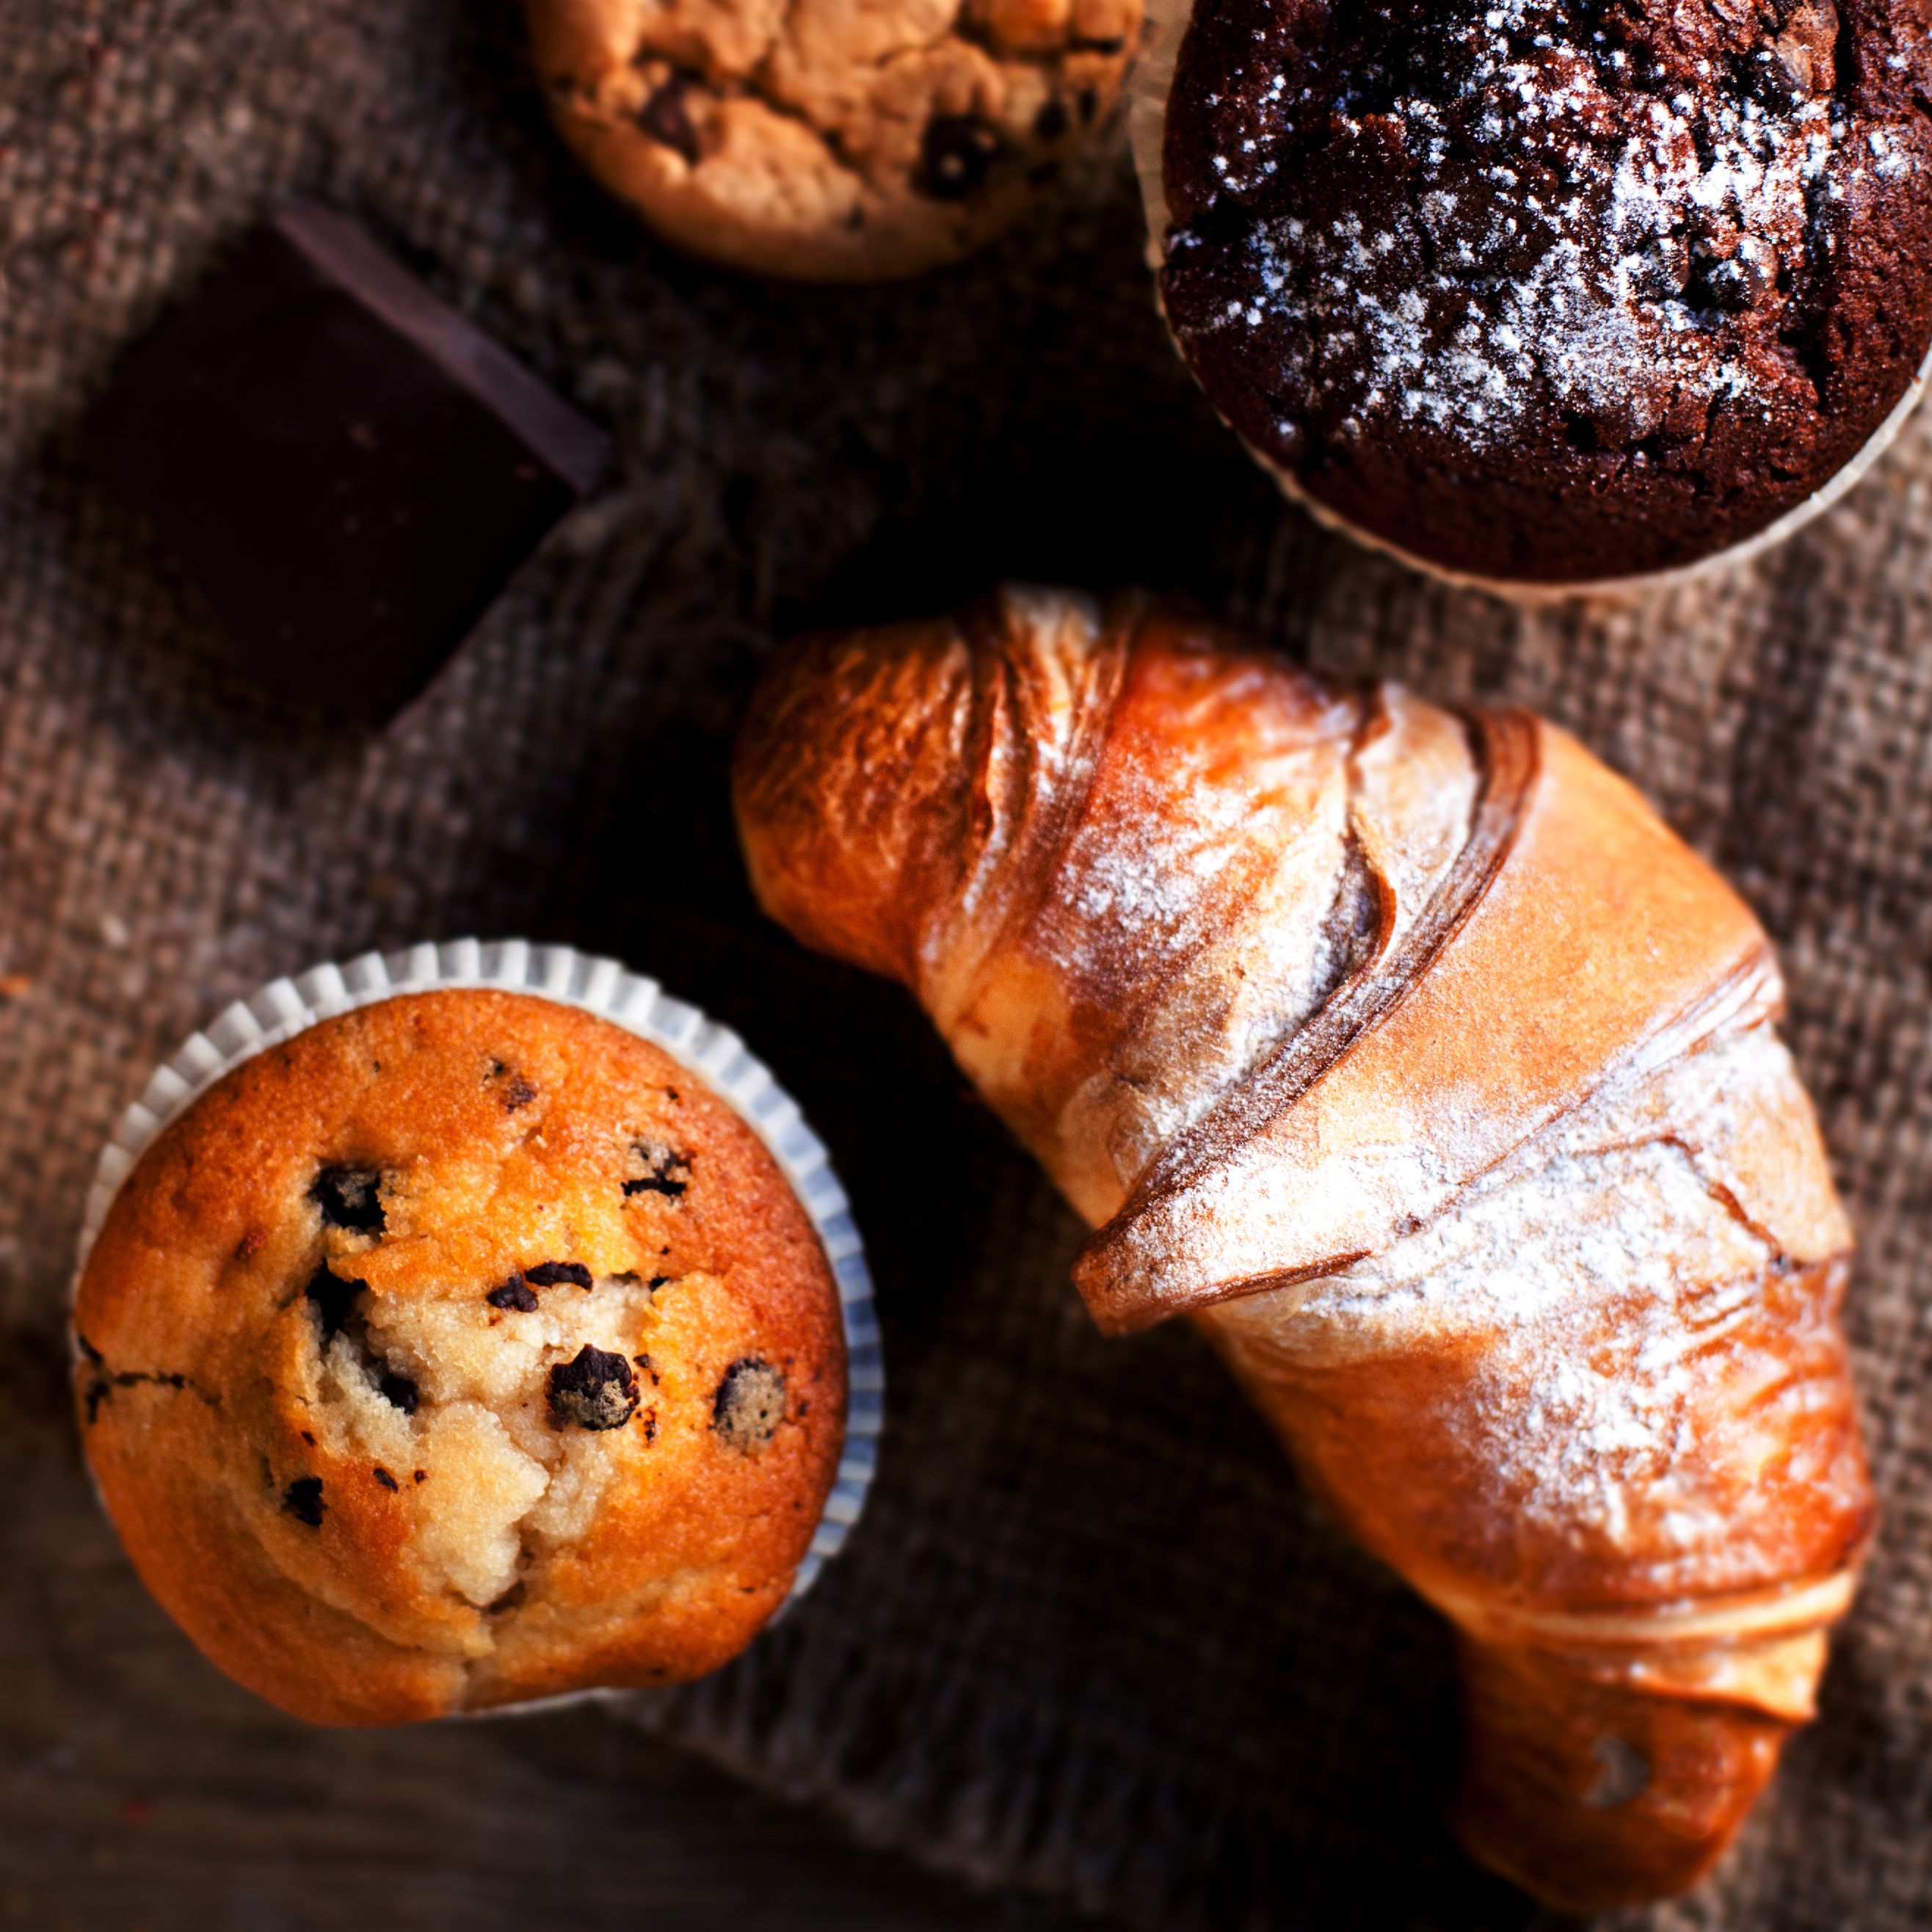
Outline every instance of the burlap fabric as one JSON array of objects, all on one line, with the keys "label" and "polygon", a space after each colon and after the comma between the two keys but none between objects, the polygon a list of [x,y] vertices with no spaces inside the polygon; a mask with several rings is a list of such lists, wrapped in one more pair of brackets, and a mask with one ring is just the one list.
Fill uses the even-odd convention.
[{"label": "burlap fabric", "polygon": [[[723,751],[744,687],[776,638],[803,622],[932,609],[998,572],[1182,590],[1328,668],[1396,674],[1446,698],[1506,695],[1551,713],[1638,782],[1744,888],[1784,948],[1796,1047],[1863,1237],[1850,1318],[1886,1512],[1884,1535],[1808,1734],[1735,1858],[1699,1898],[1630,1921],[1660,1927],[1906,1928],[1932,1912],[1932,419],[1923,416],[1845,507],[1756,566],[1661,598],[1522,613],[1429,585],[1316,530],[1250,471],[1173,362],[1150,308],[1132,188],[1116,154],[1010,243],[967,269],[880,292],[757,287],[663,256],[578,178],[544,128],[508,1],[6,0],[0,8],[0,332],[7,478],[0,533],[0,1302],[15,1396],[48,1368],[85,1184],[107,1124],[178,1036],[268,976],[376,944],[514,931],[619,953],[742,1026],[831,1140],[872,1244],[892,1372],[887,1455],[866,1526],[806,1606],[722,1677],[635,1712],[773,1786],[828,1801],[867,1834],[950,1867],[1059,1892],[1148,1926],[1510,1927],[1531,1908],[1462,1864],[1436,1820],[1454,1742],[1446,1642],[1430,1616],[1316,1520],[1258,1426],[1190,1334],[1100,1342],[1064,1280],[1078,1229],[892,992],[799,953],[749,906],[724,815]],[[386,733],[368,736],[265,705],[229,674],[191,592],[76,458],[74,421],[120,348],[279,194],[299,188],[356,213],[461,307],[613,428],[621,472],[550,544],[428,697]]]}]

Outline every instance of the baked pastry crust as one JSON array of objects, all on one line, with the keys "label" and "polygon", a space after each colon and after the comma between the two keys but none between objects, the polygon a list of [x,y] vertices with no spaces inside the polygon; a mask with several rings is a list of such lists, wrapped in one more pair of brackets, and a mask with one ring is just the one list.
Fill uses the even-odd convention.
[{"label": "baked pastry crust", "polygon": [[734,267],[802,280],[869,280],[910,274],[964,256],[1004,230],[1090,136],[1110,110],[1141,29],[1141,0],[526,0],[532,50],[556,124],[594,174],[679,248]]},{"label": "baked pastry crust", "polygon": [[403,994],[320,1023],[236,1068],[163,1132],[118,1191],[77,1286],[75,1382],[88,1464],[142,1580],[214,1663],[283,1708],[320,1722],[398,1722],[603,1685],[663,1684],[712,1670],[742,1649],[782,1601],[832,1484],[844,1430],[844,1348],[836,1282],[808,1217],[754,1131],[686,1068],[610,1022],[538,998],[477,989]]},{"label": "baked pastry crust", "polygon": [[1454,1623],[1466,1700],[1461,1834],[1474,1854],[1552,1904],[1588,1910],[1682,1888],[1722,1851],[1813,1706],[1829,1627],[1849,1604],[1872,1512],[1839,1312],[1850,1240],[1810,1105],[1774,1028],[1783,993],[1766,939],[1742,902],[1627,784],[1550,724],[1511,709],[1452,715],[1390,685],[1334,685],[1205,622],[1124,598],[1106,610],[1065,592],[1005,591],[950,619],[803,640],[769,668],[741,736],[734,795],[759,898],[802,940],[909,985],[980,1089],[1096,1230],[1073,1271],[1096,1321],[1115,1333],[1186,1312],[1222,1354],[1335,1518]]}]

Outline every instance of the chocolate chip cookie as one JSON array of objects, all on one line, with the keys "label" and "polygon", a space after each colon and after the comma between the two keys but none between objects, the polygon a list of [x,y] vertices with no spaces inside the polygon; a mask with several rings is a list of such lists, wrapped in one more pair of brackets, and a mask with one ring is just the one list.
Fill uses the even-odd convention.
[{"label": "chocolate chip cookie", "polygon": [[1090,136],[1109,111],[1141,31],[1141,0],[526,0],[533,56],[558,126],[596,175],[676,246],[733,267],[807,280],[867,280],[908,274],[962,257],[1004,230]]}]

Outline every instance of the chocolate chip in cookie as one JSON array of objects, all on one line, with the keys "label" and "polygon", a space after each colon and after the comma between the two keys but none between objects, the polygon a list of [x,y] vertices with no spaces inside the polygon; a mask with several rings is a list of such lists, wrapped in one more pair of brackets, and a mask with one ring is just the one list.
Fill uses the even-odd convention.
[{"label": "chocolate chip in cookie", "polygon": [[914,178],[914,185],[927,196],[938,200],[962,200],[980,191],[1004,152],[1005,143],[999,130],[976,116],[937,116],[928,124],[922,142],[920,166]]},{"label": "chocolate chip in cookie", "polygon": [[653,91],[638,115],[639,124],[655,140],[679,153],[690,164],[695,166],[700,156],[697,134],[688,110],[686,98],[691,82],[687,75],[675,71],[670,79]]}]

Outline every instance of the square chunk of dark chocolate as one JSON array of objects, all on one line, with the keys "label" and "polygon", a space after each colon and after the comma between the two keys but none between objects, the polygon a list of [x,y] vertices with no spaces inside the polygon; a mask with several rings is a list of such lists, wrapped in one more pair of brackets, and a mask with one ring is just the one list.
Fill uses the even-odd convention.
[{"label": "square chunk of dark chocolate", "polygon": [[243,668],[272,688],[375,722],[421,692],[557,518],[592,487],[609,458],[605,436],[344,219],[304,202],[250,238],[231,265],[130,353],[88,420],[87,439],[100,464],[151,519],[200,586]]}]

